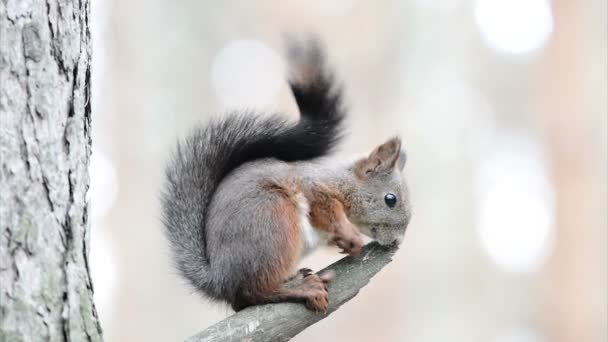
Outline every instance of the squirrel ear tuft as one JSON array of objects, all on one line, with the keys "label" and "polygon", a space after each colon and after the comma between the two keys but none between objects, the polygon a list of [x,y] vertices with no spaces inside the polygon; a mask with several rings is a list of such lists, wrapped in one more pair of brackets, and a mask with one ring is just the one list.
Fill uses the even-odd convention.
[{"label": "squirrel ear tuft", "polygon": [[357,162],[355,166],[355,171],[358,176],[362,178],[372,173],[378,173],[390,171],[394,168],[401,154],[401,141],[398,137],[394,137],[374,149],[368,157]]}]

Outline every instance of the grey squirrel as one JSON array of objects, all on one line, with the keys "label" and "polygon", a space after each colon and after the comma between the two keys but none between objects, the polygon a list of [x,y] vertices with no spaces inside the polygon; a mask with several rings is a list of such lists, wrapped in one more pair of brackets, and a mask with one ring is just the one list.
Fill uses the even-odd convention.
[{"label": "grey squirrel", "polygon": [[260,116],[244,112],[233,112],[197,128],[178,145],[166,168],[166,183],[161,196],[163,221],[177,269],[201,293],[212,299],[229,302],[236,311],[252,305],[288,301],[305,303],[311,310],[326,311],[329,303],[327,285],[332,279],[332,274],[315,274],[306,268],[295,271],[300,259],[322,243],[332,242],[348,254],[357,255],[363,246],[362,233],[385,245],[401,243],[411,215],[408,189],[402,171],[406,160],[399,138],[395,137],[375,148],[369,155],[351,163],[337,162],[322,157],[328,155],[339,140],[345,112],[341,87],[337,86],[325,63],[325,55],[318,42],[309,41],[305,44],[291,44],[289,51],[289,62],[295,77],[290,78],[289,83],[301,115],[299,122],[293,123],[278,116]]}]

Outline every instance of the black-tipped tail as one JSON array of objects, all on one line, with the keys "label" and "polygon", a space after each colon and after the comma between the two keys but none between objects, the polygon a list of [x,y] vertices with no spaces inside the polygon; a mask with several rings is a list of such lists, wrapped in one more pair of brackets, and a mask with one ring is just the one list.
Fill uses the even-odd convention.
[{"label": "black-tipped tail", "polygon": [[302,117],[317,120],[339,123],[345,117],[345,110],[343,102],[343,94],[341,85],[337,84],[333,74],[326,64],[326,58],[325,53],[317,39],[313,38],[309,38],[305,43],[292,39],[288,39],[288,55],[291,72],[289,83]]}]

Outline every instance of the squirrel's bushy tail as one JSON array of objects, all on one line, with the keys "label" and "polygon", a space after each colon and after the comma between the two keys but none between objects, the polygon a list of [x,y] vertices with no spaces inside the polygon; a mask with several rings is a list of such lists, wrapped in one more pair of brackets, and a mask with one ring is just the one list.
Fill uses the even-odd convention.
[{"label": "squirrel's bushy tail", "polygon": [[326,155],[334,146],[341,134],[340,128],[344,115],[341,99],[341,90],[334,84],[332,76],[326,68],[322,51],[316,43],[312,42],[304,47],[290,46],[290,61],[295,72],[289,83],[301,113],[300,120],[295,124],[276,116],[256,116],[251,113],[234,113],[213,120],[205,126],[197,129],[178,145],[166,169],[166,183],[162,196],[162,217],[171,246],[175,263],[180,272],[196,287],[209,295],[206,272],[208,261],[206,254],[205,225],[208,206],[217,187],[225,176],[243,163],[262,158],[274,158],[286,161],[308,160]]}]

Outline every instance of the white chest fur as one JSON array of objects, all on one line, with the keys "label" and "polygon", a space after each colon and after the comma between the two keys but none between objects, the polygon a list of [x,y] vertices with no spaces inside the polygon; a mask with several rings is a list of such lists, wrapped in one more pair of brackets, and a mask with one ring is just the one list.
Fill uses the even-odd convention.
[{"label": "white chest fur", "polygon": [[301,233],[302,247],[302,257],[309,254],[322,244],[326,243],[328,238],[327,233],[321,231],[315,228],[310,222],[309,214],[310,210],[310,206],[308,201],[302,194],[298,194],[296,198],[299,214],[299,224]]}]

